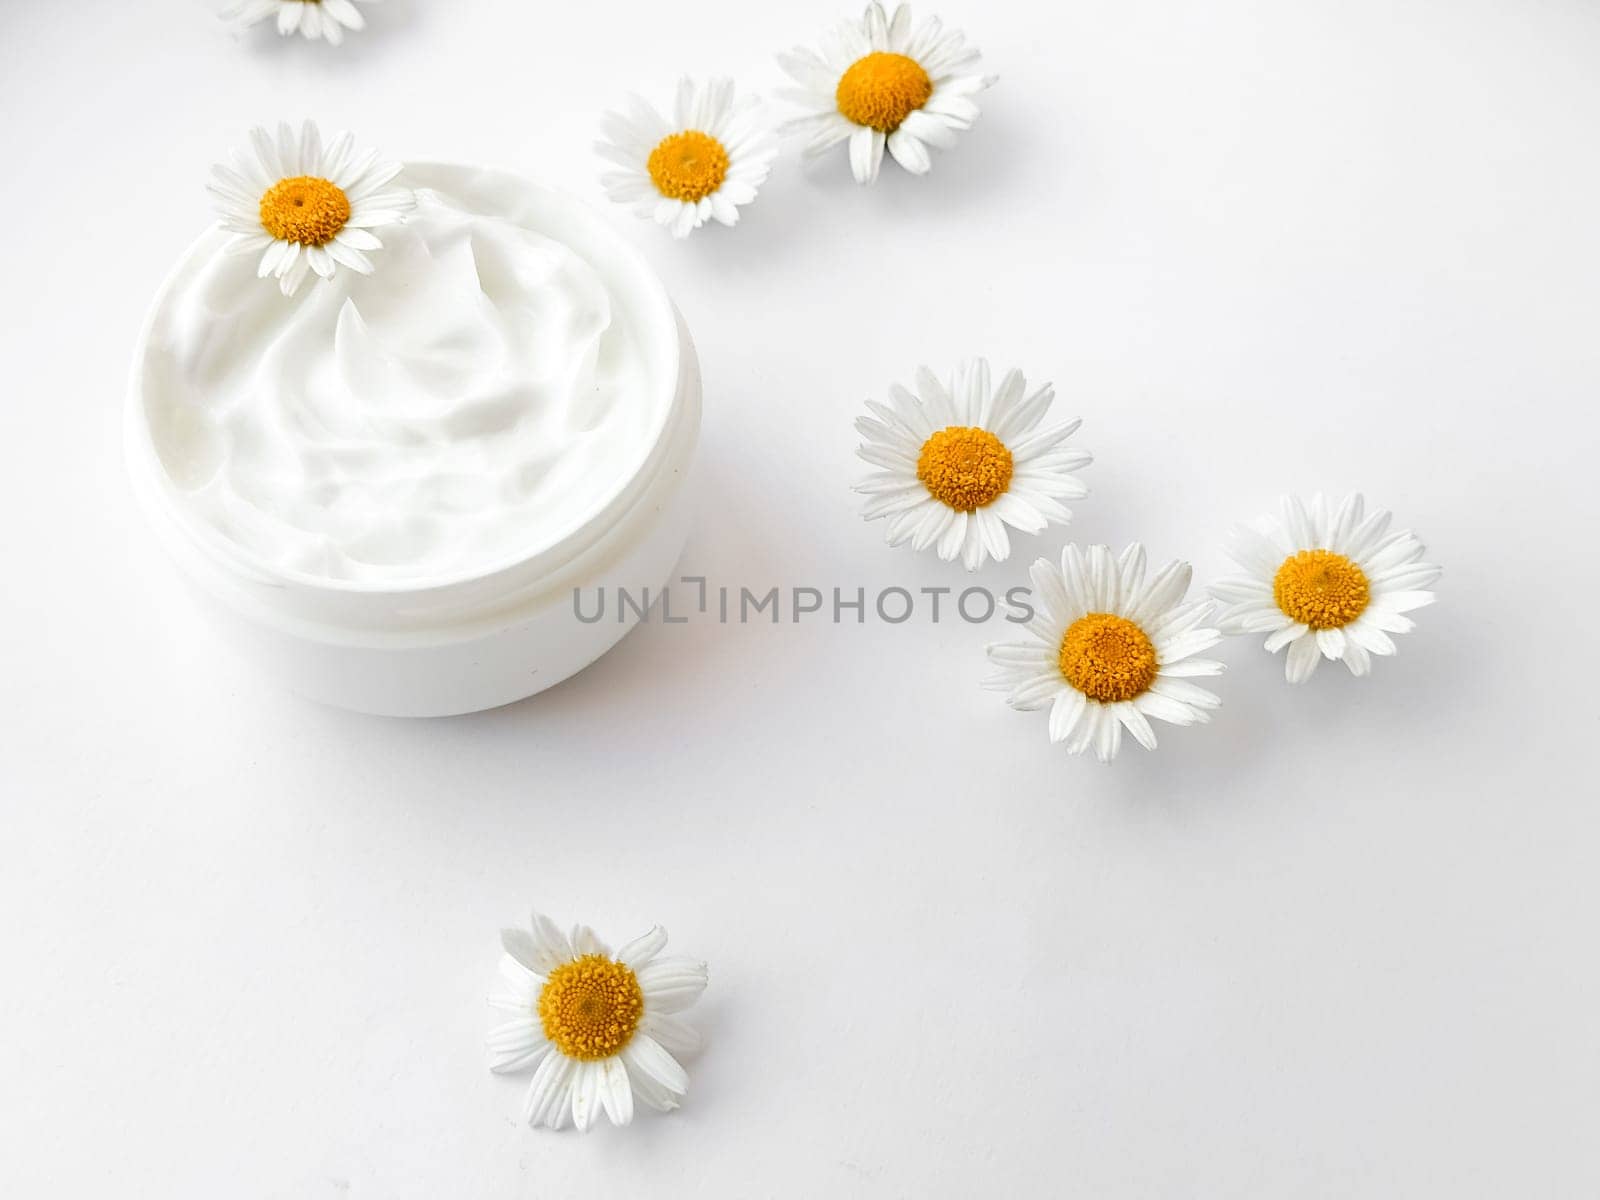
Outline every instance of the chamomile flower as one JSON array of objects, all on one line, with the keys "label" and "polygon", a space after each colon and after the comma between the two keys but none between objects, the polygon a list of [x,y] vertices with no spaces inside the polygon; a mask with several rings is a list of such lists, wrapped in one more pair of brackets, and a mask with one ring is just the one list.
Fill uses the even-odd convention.
[{"label": "chamomile flower", "polygon": [[1157,747],[1151,718],[1179,725],[1204,723],[1221,700],[1189,680],[1222,673],[1221,662],[1194,657],[1219,642],[1222,632],[1204,625],[1211,606],[1209,600],[1184,601],[1192,572],[1188,563],[1171,562],[1147,580],[1145,550],[1136,542],[1115,559],[1107,547],[1066,545],[1059,566],[1041,557],[1030,570],[1034,610],[1025,641],[989,645],[986,651],[997,669],[985,686],[1007,693],[1008,704],[1021,711],[1049,708],[1048,736],[1074,755],[1092,748],[1100,763],[1116,758],[1124,728],[1147,750]]},{"label": "chamomile flower", "polygon": [[732,227],[739,218],[738,207],[754,200],[776,157],[777,145],[752,104],[736,102],[732,80],[716,79],[701,84],[686,78],[679,83],[671,122],[643,99],[631,96],[627,111],[607,113],[601,126],[606,139],[596,144],[596,151],[617,168],[603,174],[602,183],[611,199],[668,228],[681,239],[710,219]]},{"label": "chamomile flower", "polygon": [[279,125],[276,137],[259,126],[250,132],[251,153],[232,152],[230,165],[214,165],[208,189],[212,192],[222,226],[235,235],[226,247],[232,252],[261,253],[258,276],[276,276],[285,295],[292,295],[310,273],[330,279],[341,265],[365,275],[374,270],[369,254],[383,245],[371,230],[401,221],[415,201],[410,190],[390,187],[402,165],[381,160],[375,151],[356,152],[352,135],[343,133],[324,149],[317,126],[308,120],[298,134],[286,122]]},{"label": "chamomile flower", "polygon": [[[309,40],[324,39],[335,45],[341,43],[346,30],[356,31],[365,28],[365,20],[354,0],[241,0],[221,14],[242,27],[248,27],[270,18],[275,20],[279,35],[290,36],[297,32]],[[361,3],[375,4],[378,0],[360,0]]]},{"label": "chamomile flower", "polygon": [[910,5],[901,4],[889,18],[879,0],[871,0],[861,21],[842,24],[825,40],[820,53],[802,47],[779,57],[780,66],[802,86],[779,94],[811,111],[785,125],[809,135],[804,154],[816,156],[847,140],[852,171],[858,183],[871,183],[877,178],[885,149],[909,172],[920,175],[931,169],[930,148],[949,148],[980,116],[975,97],[995,79],[972,71],[980,56],[959,30],[945,30],[936,16],[913,27]]},{"label": "chamomile flower", "polygon": [[1081,423],[1079,418],[1039,428],[1055,393],[1048,382],[1029,394],[1023,374],[1012,368],[991,391],[989,363],[980,357],[959,367],[948,388],[923,366],[915,374],[916,395],[896,383],[889,388],[890,405],[867,401],[872,417],[858,418],[856,428],[865,439],[858,456],[879,469],[865,477],[854,489],[870,497],[862,513],[867,520],[888,519],[887,542],[892,546],[908,542],[918,551],[932,546],[946,562],[959,556],[968,571],[977,570],[987,559],[1006,560],[1011,549],[1007,526],[1032,534],[1072,517],[1062,501],[1083,498],[1088,490],[1073,472],[1092,462],[1091,454],[1064,445]]},{"label": "chamomile flower", "polygon": [[489,1032],[490,1070],[500,1073],[534,1069],[521,1114],[532,1125],[560,1129],[569,1121],[585,1132],[603,1110],[615,1126],[632,1120],[635,1097],[661,1112],[675,1109],[687,1089],[687,1074],[674,1056],[692,1052],[699,1047],[699,1035],[676,1016],[699,998],[707,983],[706,965],[681,956],[662,956],[668,935],[658,926],[612,953],[587,926],[576,926],[568,937],[549,918],[535,911],[531,929],[503,929],[501,971],[508,990],[490,1003],[512,1016]]},{"label": "chamomile flower", "polygon": [[1351,494],[1331,513],[1322,495],[1315,496],[1308,509],[1297,496],[1284,497],[1281,520],[1263,519],[1256,528],[1240,527],[1232,532],[1227,552],[1247,573],[1214,583],[1210,591],[1222,606],[1218,621],[1229,634],[1266,633],[1265,648],[1273,654],[1287,647],[1285,670],[1289,683],[1301,683],[1311,676],[1322,658],[1341,659],[1356,677],[1369,673],[1372,657],[1397,653],[1391,635],[1409,632],[1415,625],[1405,613],[1432,603],[1436,595],[1427,588],[1441,575],[1441,567],[1422,561],[1426,549],[1409,529],[1389,533],[1390,513],[1382,509],[1366,514],[1362,495]]}]

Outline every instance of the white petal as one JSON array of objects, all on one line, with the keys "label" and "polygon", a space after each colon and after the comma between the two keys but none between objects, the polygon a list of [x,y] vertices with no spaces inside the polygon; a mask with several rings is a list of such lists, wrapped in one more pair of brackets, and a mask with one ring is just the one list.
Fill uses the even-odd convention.
[{"label": "white petal", "polygon": [[837,74],[830,69],[812,50],[801,48],[793,51],[778,54],[777,59],[781,68],[800,84],[812,91],[830,96],[835,92],[839,81]]},{"label": "white petal", "polygon": [[1063,745],[1066,752],[1070,755],[1080,755],[1094,742],[1100,720],[1104,713],[1104,706],[1095,701],[1088,701],[1072,733]]},{"label": "white petal", "polygon": [[1372,588],[1377,592],[1392,590],[1412,591],[1425,589],[1438,580],[1443,569],[1435,564],[1423,563],[1410,563],[1374,574],[1371,579]]},{"label": "white petal", "polygon": [[1175,725],[1184,726],[1192,725],[1203,719],[1203,713],[1195,710],[1190,706],[1170,697],[1151,691],[1147,691],[1136,697],[1132,703],[1143,714]]},{"label": "white petal", "polygon": [[990,660],[998,666],[1022,668],[1030,678],[1054,661],[1049,648],[1035,641],[988,644],[986,653]]},{"label": "white petal", "polygon": [[1219,629],[1193,629],[1173,637],[1160,639],[1158,643],[1159,660],[1163,665],[1180,663],[1184,659],[1209,649],[1218,644],[1223,637]]},{"label": "white petal", "polygon": [[570,1087],[575,1061],[553,1052],[542,1060],[531,1081],[523,1103],[522,1120],[533,1125],[547,1124],[552,1128],[560,1128],[569,1107]]},{"label": "white petal", "polygon": [[1165,565],[1146,584],[1142,595],[1132,598],[1125,610],[1128,619],[1142,626],[1152,623],[1181,599],[1187,591],[1192,575],[1192,568],[1187,562],[1173,561]]},{"label": "white petal", "polygon": [[603,1061],[581,1061],[577,1065],[573,1075],[571,1094],[572,1115],[575,1127],[580,1133],[587,1132],[601,1110],[604,1075]]},{"label": "white petal", "polygon": [[867,463],[889,470],[902,473],[909,478],[916,478],[916,462],[907,452],[896,447],[877,443],[872,443],[858,447],[857,456]]},{"label": "white petal", "polygon": [[1038,558],[1029,569],[1029,577],[1036,600],[1053,616],[1063,629],[1081,613],[1076,611],[1069,599],[1062,576],[1056,565],[1044,558]]},{"label": "white petal", "polygon": [[1408,531],[1400,531],[1390,535],[1374,547],[1370,553],[1359,561],[1361,568],[1376,581],[1384,574],[1396,568],[1403,568],[1421,558],[1425,547]]},{"label": "white petal", "polygon": [[625,1126],[631,1123],[634,1111],[632,1086],[626,1066],[620,1056],[601,1061],[600,1095],[607,1115],[614,1126]]},{"label": "white petal", "polygon": [[852,136],[850,144],[852,167],[858,183],[874,183],[878,177],[887,139],[883,133],[874,129],[862,129]]},{"label": "white petal", "polygon": [[1272,598],[1272,589],[1270,584],[1265,581],[1252,578],[1236,577],[1218,581],[1211,584],[1208,590],[1217,599],[1225,603],[1238,604],[1265,601],[1270,602]]},{"label": "white petal", "polygon": [[1273,632],[1295,623],[1285,614],[1272,601],[1227,607],[1217,615],[1218,624],[1225,633],[1232,634]]},{"label": "white petal", "polygon": [[1117,565],[1119,576],[1119,593],[1126,604],[1139,596],[1144,581],[1146,566],[1146,553],[1141,543],[1135,542],[1129,544],[1117,558]]},{"label": "white petal", "polygon": [[1373,606],[1394,613],[1404,613],[1432,604],[1437,599],[1436,594],[1430,591],[1408,590],[1381,593],[1373,599]]},{"label": "white petal", "polygon": [[657,1042],[647,1034],[637,1032],[623,1050],[622,1057],[630,1072],[638,1072],[652,1080],[669,1093],[680,1096],[687,1092],[687,1074],[679,1063]]},{"label": "white petal", "polygon": [[1221,701],[1215,694],[1184,679],[1169,676],[1164,673],[1159,673],[1149,690],[1197,709],[1210,710],[1220,707]]},{"label": "white petal", "polygon": [[1049,719],[1049,737],[1052,742],[1061,742],[1068,739],[1083,716],[1087,703],[1086,697],[1074,688],[1064,685],[1054,700]]},{"label": "white petal", "polygon": [[576,924],[573,928],[570,938],[574,953],[578,956],[594,955],[609,956],[609,950],[605,943],[597,936],[592,928],[582,924]]},{"label": "white petal", "polygon": [[1314,672],[1321,658],[1316,637],[1308,631],[1290,644],[1285,662],[1285,672],[1287,680],[1292,684],[1301,683],[1309,679]]},{"label": "white petal", "polygon": [[875,497],[863,506],[862,514],[865,519],[872,520],[894,515],[920,508],[929,499],[920,484],[914,487],[906,487],[897,492],[886,493]]},{"label": "white petal", "polygon": [[1225,664],[1217,660],[1191,658],[1178,662],[1161,665],[1161,675],[1171,678],[1213,677],[1225,672]]},{"label": "white petal", "polygon": [[1123,725],[1108,708],[1102,708],[1099,719],[1093,745],[1097,760],[1103,764],[1108,764],[1114,760],[1120,749]]},{"label": "white petal", "polygon": [[542,953],[541,947],[530,932],[516,928],[501,929],[501,943],[505,953],[525,969],[539,975],[547,974],[557,963]]},{"label": "white petal", "polygon": [[653,1077],[642,1070],[632,1061],[629,1051],[626,1047],[620,1056],[628,1072],[628,1077],[634,1096],[653,1109],[668,1113],[679,1106],[683,1093],[676,1093],[664,1086]]},{"label": "white petal", "polygon": [[922,511],[922,518],[910,535],[911,549],[924,550],[931,546],[938,546],[942,556],[942,541],[953,524],[965,530],[966,512],[956,512],[938,501],[934,501]]},{"label": "white petal", "polygon": [[1367,651],[1355,641],[1347,639],[1343,657],[1344,662],[1354,676],[1362,677],[1368,674],[1371,668],[1371,658]]},{"label": "white petal", "polygon": [[281,292],[288,297],[294,295],[310,273],[310,262],[303,253],[292,261],[292,265],[280,266],[279,277]]},{"label": "white petal", "polygon": [[885,51],[889,48],[888,25],[883,8],[879,0],[870,0],[865,11],[864,26],[872,51]]},{"label": "white petal", "polygon": [[1098,544],[1089,547],[1087,554],[1089,600],[1093,611],[1116,613],[1121,610],[1118,573],[1108,547]]},{"label": "white petal", "polygon": [[1274,653],[1300,638],[1309,634],[1309,627],[1299,623],[1290,623],[1272,634],[1265,640],[1264,647],[1269,653]]},{"label": "white petal", "polygon": [[897,6],[888,26],[887,37],[887,47],[891,52],[904,53],[910,38],[912,22],[911,5],[903,3]]},{"label": "white petal", "polygon": [[321,0],[322,6],[327,14],[348,29],[359,30],[365,27],[365,20],[355,5],[348,0]]},{"label": "white petal", "polygon": [[985,524],[980,513],[976,511],[968,515],[961,555],[963,565],[968,572],[977,571],[986,559],[986,545],[984,537]]},{"label": "white petal", "polygon": [[639,1028],[657,1041],[671,1054],[693,1054],[700,1049],[702,1042],[700,1035],[692,1026],[674,1017],[658,1012],[647,1012]]},{"label": "white petal", "polygon": [[323,246],[324,252],[334,261],[364,275],[371,275],[374,271],[374,265],[368,257],[360,251],[353,248],[346,243],[337,239]]},{"label": "white petal", "polygon": [[1281,566],[1288,553],[1264,534],[1257,530],[1241,526],[1231,531],[1227,538],[1226,549],[1229,555],[1254,576],[1270,581]]},{"label": "white petal", "polygon": [[657,957],[636,973],[645,998],[647,1011],[671,1014],[688,1008],[697,1000],[707,986],[708,974],[705,964],[681,956]]},{"label": "white petal", "polygon": [[1146,750],[1155,750],[1157,745],[1156,735],[1145,716],[1132,702],[1124,702],[1110,706],[1119,721]]},{"label": "white petal", "polygon": [[827,119],[819,124],[802,151],[804,157],[813,158],[827,151],[840,142],[850,138],[858,128],[837,113],[831,113]]},{"label": "white petal", "polygon": [[1314,494],[1308,510],[1308,517],[1312,533],[1312,540],[1310,544],[1313,548],[1328,549],[1329,517],[1325,496],[1319,492]]},{"label": "white petal", "polygon": [[637,972],[657,956],[667,943],[668,936],[663,927],[657,925],[639,937],[618,948],[615,959]]},{"label": "white petal", "polygon": [[898,546],[912,539],[925,521],[932,515],[948,516],[949,509],[927,497],[920,504],[888,516],[885,540],[889,546]]},{"label": "white petal", "polygon": [[337,269],[337,264],[322,246],[308,245],[305,252],[312,269],[320,277],[326,279],[332,277]]},{"label": "white petal", "polygon": [[925,145],[902,126],[887,137],[886,144],[888,150],[903,169],[915,175],[926,174],[931,168],[932,162]]},{"label": "white petal", "polygon": [[1415,621],[1398,613],[1372,605],[1361,615],[1357,623],[1367,625],[1389,634],[1405,634],[1415,630]]},{"label": "white petal", "polygon": [[1364,512],[1364,499],[1360,493],[1353,493],[1343,500],[1331,520],[1327,543],[1329,549],[1337,553],[1348,555],[1348,549],[1353,534],[1362,521]]},{"label": "white petal", "polygon": [[909,114],[896,132],[915,139],[920,143],[940,149],[951,149],[958,140],[958,133],[942,120],[924,111],[918,110]]},{"label": "white petal", "polygon": [[942,428],[961,423],[954,400],[948,388],[925,366],[919,365],[914,374],[914,381],[918,395],[934,428]]},{"label": "white petal", "polygon": [[1315,531],[1305,506],[1298,496],[1290,495],[1282,498],[1282,518],[1289,541],[1298,549],[1312,548],[1317,541]]},{"label": "white petal", "polygon": [[280,241],[273,241],[263,253],[258,265],[257,272],[258,278],[264,278],[277,272],[285,256],[289,254],[291,246],[296,244]]},{"label": "white petal", "polygon": [[1387,634],[1376,628],[1362,622],[1358,622],[1346,628],[1349,639],[1373,655],[1382,656],[1391,656],[1397,652],[1397,646]]},{"label": "white petal", "polygon": [[322,164],[322,142],[319,128],[314,121],[307,120],[303,123],[298,141],[298,156],[297,168],[300,173],[311,174],[319,172]]},{"label": "white petal", "polygon": [[244,253],[263,253],[274,244],[275,239],[264,232],[250,232],[233,234],[223,246],[223,252],[227,254]]},{"label": "white petal", "polygon": [[1016,686],[1007,697],[1007,703],[1019,711],[1032,711],[1052,704],[1061,690],[1066,686],[1058,668],[1054,664],[1050,664]]},{"label": "white petal", "polygon": [[1317,642],[1322,655],[1330,661],[1339,660],[1343,655],[1348,641],[1341,629],[1321,629],[1316,632]]},{"label": "white petal", "polygon": [[963,551],[967,540],[968,526],[971,520],[970,514],[952,510],[948,520],[940,524],[940,531],[937,539],[936,552],[942,561],[952,561]]},{"label": "white petal", "polygon": [[1069,619],[1093,610],[1095,606],[1095,597],[1089,584],[1087,563],[1082,550],[1076,543],[1068,543],[1062,548],[1061,567],[1065,590],[1073,605],[1073,611]]},{"label": "white petal", "polygon": [[1144,625],[1147,634],[1161,647],[1190,632],[1217,632],[1200,630],[1201,623],[1206,622],[1212,611],[1212,602],[1208,599],[1199,599],[1179,604],[1156,616]]},{"label": "white petal", "polygon": [[1379,509],[1373,512],[1363,519],[1349,536],[1343,553],[1359,563],[1382,541],[1391,519],[1391,514],[1386,510]]},{"label": "white petal", "polygon": [[991,392],[990,383],[990,367],[987,359],[981,356],[959,363],[956,371],[952,391],[962,423],[971,426],[980,425]]},{"label": "white petal", "polygon": [[540,1064],[549,1054],[554,1053],[554,1048],[548,1041],[540,1041],[521,1051],[495,1050],[491,1052],[490,1071],[499,1074],[519,1073]]},{"label": "white petal", "polygon": [[1007,561],[1010,551],[1010,540],[1003,521],[992,505],[975,511],[974,516],[978,524],[978,531],[981,536],[983,548],[991,559],[998,562]]}]

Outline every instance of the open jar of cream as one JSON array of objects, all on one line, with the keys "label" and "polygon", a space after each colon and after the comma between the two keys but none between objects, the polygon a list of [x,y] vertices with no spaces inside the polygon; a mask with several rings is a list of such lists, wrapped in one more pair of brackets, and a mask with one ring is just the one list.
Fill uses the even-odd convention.
[{"label": "open jar of cream", "polygon": [[229,641],[297,691],[333,705],[394,716],[448,715],[501,705],[546,689],[597,659],[631,628],[620,612],[580,621],[576,591],[659,595],[687,537],[687,477],[700,421],[700,380],[692,342],[659,280],[637,253],[582,204],[498,170],[410,163],[400,180],[418,199],[405,224],[388,228],[371,277],[344,270],[289,297],[256,275],[255,257],[222,253],[227,234],[214,229],[188,250],[160,291],[139,343],[126,413],[127,460],[135,492],[161,542]]}]

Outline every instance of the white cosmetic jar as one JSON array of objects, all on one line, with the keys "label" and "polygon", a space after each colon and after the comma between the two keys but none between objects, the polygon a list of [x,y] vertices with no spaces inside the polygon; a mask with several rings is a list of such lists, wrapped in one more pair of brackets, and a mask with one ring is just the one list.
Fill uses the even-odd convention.
[{"label": "white cosmetic jar", "polygon": [[595,661],[637,624],[641,607],[660,594],[682,551],[689,525],[689,474],[701,417],[701,379],[692,341],[662,284],[643,258],[583,203],[501,171],[448,164],[407,163],[404,182],[498,205],[530,230],[558,242],[600,273],[643,361],[644,394],[635,398],[644,433],[624,460],[612,463],[595,499],[557,528],[533,532],[525,553],[441,575],[400,580],[325,578],[268,560],[196,516],[171,459],[172,373],[163,313],[204,264],[215,260],[227,235],[213,229],[186,252],[159,291],[139,341],[125,413],[125,451],[133,491],[154,533],[202,610],[227,642],[258,668],[308,698],[360,712],[411,717],[455,715],[504,705],[547,689]]}]

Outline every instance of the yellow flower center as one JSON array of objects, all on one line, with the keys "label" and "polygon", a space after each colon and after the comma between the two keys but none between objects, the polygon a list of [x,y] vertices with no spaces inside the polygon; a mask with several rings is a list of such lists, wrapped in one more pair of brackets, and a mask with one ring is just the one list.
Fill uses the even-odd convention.
[{"label": "yellow flower center", "polygon": [[839,112],[852,123],[887,133],[895,132],[911,112],[922,107],[932,96],[933,84],[925,69],[913,59],[900,54],[885,52],[873,52],[853,63],[842,75],[836,89],[836,104]]},{"label": "yellow flower center", "polygon": [[1281,610],[1293,620],[1314,629],[1340,628],[1357,619],[1369,604],[1370,589],[1367,577],[1360,567],[1346,556],[1323,549],[1301,550],[1283,561],[1274,578],[1274,599]]},{"label": "yellow flower center", "polygon": [[716,138],[695,129],[672,134],[662,140],[652,151],[647,161],[647,170],[658,191],[664,196],[687,202],[696,202],[716,192],[724,182],[729,168],[729,157],[725,148]]},{"label": "yellow flower center", "polygon": [[983,428],[952,426],[936,431],[923,445],[917,462],[917,476],[934,498],[959,511],[970,511],[989,504],[1007,491],[1013,474],[1013,457],[1009,449],[993,434]]},{"label": "yellow flower center", "polygon": [[1137,624],[1123,617],[1107,613],[1089,613],[1075,620],[1064,633],[1057,662],[1062,675],[1071,686],[1091,699],[1105,703],[1130,701],[1148,689],[1157,676],[1158,666],[1155,648],[1150,638]]},{"label": "yellow flower center", "polygon": [[264,229],[276,239],[313,246],[321,246],[333,240],[351,217],[351,205],[344,191],[330,180],[311,176],[299,176],[280,180],[263,194],[259,207],[259,218]]},{"label": "yellow flower center", "polygon": [[545,1036],[566,1057],[585,1060],[610,1058],[622,1050],[632,1038],[643,1015],[643,992],[634,973],[629,967],[598,954],[588,954],[560,965],[550,972],[538,998],[537,1009]]}]

